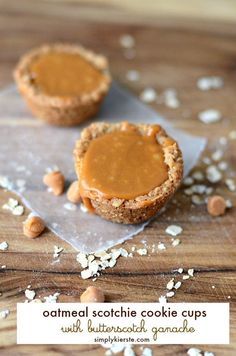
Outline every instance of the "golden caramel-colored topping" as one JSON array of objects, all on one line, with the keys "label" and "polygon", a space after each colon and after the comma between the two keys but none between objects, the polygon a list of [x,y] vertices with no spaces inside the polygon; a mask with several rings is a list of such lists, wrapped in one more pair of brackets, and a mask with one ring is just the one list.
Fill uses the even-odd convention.
[{"label": "golden caramel-colored topping", "polygon": [[141,134],[132,130],[125,131],[116,131],[106,134],[91,141],[83,160],[80,181],[80,192],[83,199],[88,196],[87,193],[95,192],[108,199],[114,198],[129,199],[133,199],[139,196],[147,194],[154,188],[159,186],[168,179],[168,168],[164,161],[164,157],[162,148],[153,135],[149,136]]},{"label": "golden caramel-colored topping", "polygon": [[50,53],[43,54],[33,61],[30,67],[31,75],[37,87],[44,93],[51,96],[64,96],[62,97],[75,96],[90,93],[100,85],[103,80],[104,76],[101,71],[83,57],[77,54],[67,53],[55,51],[48,52]]}]

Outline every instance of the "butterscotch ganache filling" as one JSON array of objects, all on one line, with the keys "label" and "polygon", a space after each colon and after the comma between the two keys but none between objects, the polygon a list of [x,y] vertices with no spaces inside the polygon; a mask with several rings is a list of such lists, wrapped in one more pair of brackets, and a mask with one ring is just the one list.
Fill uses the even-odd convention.
[{"label": "butterscotch ganache filling", "polygon": [[89,196],[88,192],[95,192],[106,199],[117,198],[130,200],[140,196],[148,194],[150,191],[164,183],[168,178],[168,167],[165,162],[162,146],[156,141],[155,129],[150,131],[150,135],[143,135],[136,130],[115,131],[103,135],[91,141],[83,159],[80,175],[80,193],[85,202]]},{"label": "butterscotch ganache filling", "polygon": [[78,54],[60,52],[58,51],[50,51],[39,56],[33,60],[29,68],[30,70],[31,76],[34,83],[43,93],[52,96],[63,96],[61,97],[77,96],[84,94],[90,93],[98,87],[100,86],[104,79],[103,73],[87,60]]}]

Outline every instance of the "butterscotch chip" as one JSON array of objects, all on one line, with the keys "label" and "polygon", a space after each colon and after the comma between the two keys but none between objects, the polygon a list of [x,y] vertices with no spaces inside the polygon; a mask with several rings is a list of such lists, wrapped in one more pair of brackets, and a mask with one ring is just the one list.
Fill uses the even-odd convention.
[{"label": "butterscotch chip", "polygon": [[207,204],[207,209],[210,215],[215,216],[219,216],[224,214],[226,209],[226,202],[224,198],[216,195],[209,198]]},{"label": "butterscotch chip", "polygon": [[85,292],[81,295],[80,299],[81,303],[100,303],[105,301],[105,299],[103,291],[99,288],[91,286],[87,288]]},{"label": "butterscotch chip", "polygon": [[65,183],[65,179],[63,174],[59,171],[54,171],[56,172],[51,172],[45,175],[44,174],[43,180],[44,184],[48,186],[51,190],[53,193],[53,194],[57,196],[62,194],[64,190]]},{"label": "butterscotch chip", "polygon": [[78,180],[75,180],[70,186],[67,192],[67,197],[69,201],[75,204],[79,203],[81,200],[81,198],[79,190],[79,184]]},{"label": "butterscotch chip", "polygon": [[35,238],[39,236],[44,230],[45,229],[45,225],[43,221],[40,217],[36,216],[32,216],[32,217],[27,219],[23,224],[23,231],[24,235],[30,238]]}]

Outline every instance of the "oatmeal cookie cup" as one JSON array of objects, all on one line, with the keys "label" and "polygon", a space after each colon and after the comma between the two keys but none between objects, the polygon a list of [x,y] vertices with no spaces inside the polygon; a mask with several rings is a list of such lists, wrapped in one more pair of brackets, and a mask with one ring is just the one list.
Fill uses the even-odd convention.
[{"label": "oatmeal cookie cup", "polygon": [[94,53],[78,45],[60,44],[54,44],[50,45],[44,45],[25,54],[18,63],[14,72],[14,77],[20,92],[34,115],[52,125],[67,126],[77,125],[87,119],[96,115],[105,96],[108,92],[111,80],[108,70],[108,63],[105,57]]},{"label": "oatmeal cookie cup", "polygon": [[[151,190],[146,194],[137,196],[133,199],[122,199],[115,196],[110,199],[108,199],[95,190],[86,191],[86,197],[83,198],[85,204],[96,214],[107,220],[114,222],[128,224],[136,224],[146,221],[157,214],[160,210],[167,202],[178,188],[182,179],[183,173],[183,161],[181,152],[176,141],[169,137],[165,131],[160,126],[154,125],[158,128],[155,133],[155,140],[160,146],[163,152],[164,162],[167,168],[167,178],[163,183]],[[84,158],[91,142],[96,139],[106,134],[126,129],[127,123],[123,123],[114,124],[102,123],[94,123],[82,131],[81,138],[77,142],[74,152],[75,162],[75,169],[79,179],[81,174]],[[143,135],[148,135],[153,126],[146,124],[139,124],[135,125],[127,124],[134,130]]]}]

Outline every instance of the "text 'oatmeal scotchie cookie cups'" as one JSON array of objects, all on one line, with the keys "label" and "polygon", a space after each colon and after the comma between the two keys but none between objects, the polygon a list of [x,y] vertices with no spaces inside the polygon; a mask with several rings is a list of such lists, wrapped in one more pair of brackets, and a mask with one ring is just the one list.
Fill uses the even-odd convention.
[{"label": "text 'oatmeal scotchie cookie cups'", "polygon": [[85,120],[96,115],[105,96],[109,89],[111,80],[108,69],[108,63],[105,57],[94,53],[78,45],[60,44],[52,44],[50,45],[44,45],[25,54],[18,63],[14,72],[14,77],[20,92],[34,115],[50,124],[62,126],[71,126],[79,124]]},{"label": "text 'oatmeal scotchie cookie cups'", "polygon": [[113,222],[128,224],[134,224],[146,221],[157,214],[178,188],[181,182],[183,174],[183,163],[182,154],[176,141],[169,137],[160,125],[140,124],[135,125],[126,122],[111,124],[101,122],[92,124],[83,130],[74,150],[75,166],[79,181],[79,188],[82,201],[89,211]]}]

